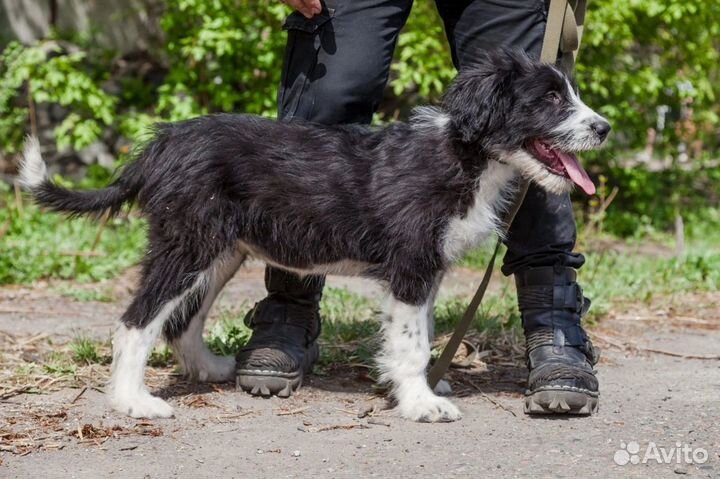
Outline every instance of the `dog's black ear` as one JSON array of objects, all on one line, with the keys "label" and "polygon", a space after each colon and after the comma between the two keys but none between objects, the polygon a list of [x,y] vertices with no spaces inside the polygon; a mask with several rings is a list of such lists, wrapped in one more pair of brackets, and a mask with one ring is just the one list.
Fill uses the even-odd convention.
[{"label": "dog's black ear", "polygon": [[530,69],[533,63],[524,53],[503,49],[478,52],[474,57],[472,63],[461,70],[444,96],[443,107],[450,117],[452,125],[461,141],[467,143],[481,142],[488,133],[502,128],[511,112],[514,101],[513,80]]}]

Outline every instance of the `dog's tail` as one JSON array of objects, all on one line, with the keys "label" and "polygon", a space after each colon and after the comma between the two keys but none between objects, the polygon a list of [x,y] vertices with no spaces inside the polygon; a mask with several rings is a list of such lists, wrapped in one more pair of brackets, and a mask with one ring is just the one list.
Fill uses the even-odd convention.
[{"label": "dog's tail", "polygon": [[98,215],[103,212],[109,210],[111,214],[115,214],[119,211],[123,204],[134,199],[138,194],[143,183],[138,160],[130,163],[124,168],[119,178],[106,188],[93,190],[70,190],[55,183],[49,178],[46,165],[42,157],[37,137],[29,136],[25,143],[23,158],[21,162],[19,176],[21,186],[30,191],[37,203],[54,211],[63,212],[73,215]]}]

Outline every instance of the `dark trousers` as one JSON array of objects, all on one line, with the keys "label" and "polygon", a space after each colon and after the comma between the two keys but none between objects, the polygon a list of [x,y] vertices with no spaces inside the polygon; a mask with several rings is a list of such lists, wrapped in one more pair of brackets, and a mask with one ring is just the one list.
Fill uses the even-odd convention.
[{"label": "dark trousers", "polygon": [[[323,13],[309,20],[296,12],[285,23],[288,39],[278,100],[280,119],[300,118],[324,124],[361,123],[369,124],[380,101],[388,79],[390,66],[398,35],[411,10],[412,0],[327,0]],[[500,46],[522,49],[535,58],[539,58],[546,21],[545,0],[436,0],[438,10],[444,22],[455,66],[461,68],[472,63],[478,51]],[[578,268],[584,263],[584,256],[574,252],[576,229],[569,195],[551,195],[532,184],[506,240],[507,249],[502,270],[506,276],[530,267],[562,265]]]}]

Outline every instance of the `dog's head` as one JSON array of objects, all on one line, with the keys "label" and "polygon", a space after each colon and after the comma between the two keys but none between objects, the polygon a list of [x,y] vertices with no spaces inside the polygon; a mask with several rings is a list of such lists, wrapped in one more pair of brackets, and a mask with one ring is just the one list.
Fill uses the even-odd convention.
[{"label": "dog's head", "polygon": [[575,153],[601,147],[610,131],[609,123],[580,100],[568,78],[557,67],[530,60],[525,54],[503,50],[486,52],[473,66],[461,71],[445,95],[443,109],[448,116],[448,125],[452,137],[466,146],[486,153],[491,158],[509,163],[518,169],[523,176],[549,191],[557,193],[569,191],[575,183],[590,195],[596,191],[594,185],[576,158]]}]

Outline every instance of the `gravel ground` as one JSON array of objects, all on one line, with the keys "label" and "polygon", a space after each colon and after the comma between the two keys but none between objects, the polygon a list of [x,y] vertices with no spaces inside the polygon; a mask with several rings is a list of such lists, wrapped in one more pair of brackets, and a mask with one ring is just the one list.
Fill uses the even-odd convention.
[{"label": "gravel ground", "polygon": [[[557,478],[686,477],[720,478],[720,360],[693,358],[720,354],[720,293],[670,299],[648,306],[629,305],[614,312],[592,331],[604,354],[598,367],[602,394],[599,414],[588,418],[532,418],[522,414],[521,369],[488,364],[486,369],[464,374],[454,399],[465,415],[459,422],[444,424],[416,424],[393,416],[368,382],[342,374],[309,378],[305,387],[290,399],[259,399],[234,391],[231,385],[207,386],[173,385],[153,391],[169,399],[176,409],[176,419],[139,422],[108,411],[99,390],[64,389],[43,395],[19,395],[0,402],[0,478],[59,478],[340,477],[519,477]],[[78,303],[51,293],[43,287],[0,289],[0,330],[15,335],[50,334],[59,341],[80,332],[106,338],[125,303]],[[222,301],[231,301],[241,295],[253,301],[261,295],[260,268],[250,269],[249,274],[232,282]],[[476,282],[475,274],[460,272],[445,286],[456,292],[470,291]],[[333,283],[373,296],[378,292],[368,283],[332,279]],[[706,462],[699,464],[677,463],[677,443]],[[31,442],[44,447],[11,448],[11,434],[24,432]],[[669,460],[641,460],[655,446],[660,454],[674,454]],[[131,277],[111,282],[110,286],[124,292]],[[637,445],[640,463],[616,464],[630,459]],[[683,309],[683,304],[693,304],[693,310]]]}]

